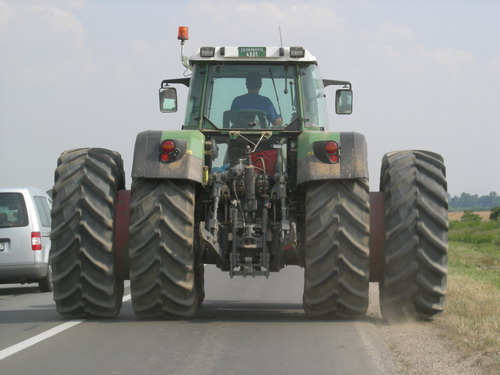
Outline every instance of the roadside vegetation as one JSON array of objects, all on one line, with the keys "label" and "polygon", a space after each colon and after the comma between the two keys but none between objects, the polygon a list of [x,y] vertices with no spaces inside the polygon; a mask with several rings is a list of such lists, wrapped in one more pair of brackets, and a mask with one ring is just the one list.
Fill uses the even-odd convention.
[{"label": "roadside vegetation", "polygon": [[498,374],[500,367],[500,219],[499,215],[500,209],[491,210],[490,220],[483,221],[480,216],[470,211],[465,211],[460,221],[450,221],[449,240],[449,263],[448,294],[444,313],[436,320],[436,324],[443,328],[443,333],[450,342],[476,361],[491,374]]}]

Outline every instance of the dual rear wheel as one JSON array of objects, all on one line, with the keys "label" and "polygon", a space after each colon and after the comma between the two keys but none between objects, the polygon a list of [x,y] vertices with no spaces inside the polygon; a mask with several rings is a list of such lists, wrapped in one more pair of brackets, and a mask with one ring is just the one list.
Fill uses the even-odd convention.
[{"label": "dual rear wheel", "polygon": [[[380,309],[384,318],[389,321],[416,319],[430,320],[443,309],[446,291],[448,211],[445,168],[442,156],[428,151],[400,151],[386,154],[383,159],[381,175],[381,190],[384,194],[384,223],[385,227],[383,279],[379,284]],[[366,312],[368,303],[369,257],[369,201],[368,180],[361,179],[348,181],[337,181],[331,180],[310,182],[306,188],[305,253],[305,277],[303,301],[305,311],[308,316],[327,316],[350,317],[363,316]]]},{"label": "dual rear wheel", "polygon": [[[70,318],[105,318],[117,316],[121,308],[123,295],[123,282],[116,263],[115,232],[116,228],[115,215],[118,192],[125,188],[122,160],[118,153],[104,149],[87,148],[66,151],[59,157],[53,192],[52,227],[51,236],[52,244],[50,262],[53,273],[54,298],[57,310],[62,316]],[[137,316],[148,318],[160,317],[170,315],[191,317],[203,300],[203,264],[195,267],[193,251],[194,210],[195,187],[193,183],[181,180],[148,180],[138,179],[133,182],[131,199],[129,241],[130,275],[133,308]]]}]

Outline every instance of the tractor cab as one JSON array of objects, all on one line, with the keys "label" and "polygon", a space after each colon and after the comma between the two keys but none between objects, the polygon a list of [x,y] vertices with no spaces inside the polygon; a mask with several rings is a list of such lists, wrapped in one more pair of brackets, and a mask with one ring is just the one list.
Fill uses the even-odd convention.
[{"label": "tractor cab", "polygon": [[192,72],[189,78],[163,80],[160,90],[160,111],[173,113],[177,108],[175,84],[183,84],[189,87],[188,99],[183,129],[200,131],[217,146],[210,167],[212,171],[222,171],[248,157],[257,161],[259,171],[272,173],[285,171],[281,166],[286,162],[287,148],[294,147],[288,143],[304,131],[318,132],[328,129],[326,86],[331,85],[344,86],[336,92],[336,110],[338,114],[350,114],[352,110],[352,98],[351,83],[344,81],[322,80],[316,59],[302,47],[202,47],[191,59],[183,58],[184,65]]},{"label": "tractor cab", "polygon": [[185,65],[192,70],[191,78],[163,80],[160,90],[160,110],[165,113],[177,110],[175,89],[169,85],[180,83],[190,87],[184,125],[184,129],[198,129],[202,131],[220,130],[225,131],[235,129],[247,131],[260,131],[264,130],[285,131],[323,130],[328,128],[327,106],[325,85],[344,85],[343,89],[338,90],[336,96],[336,108],[338,114],[350,114],[352,110],[352,93],[350,83],[344,81],[322,80],[316,60],[308,51],[301,47],[202,47]]}]

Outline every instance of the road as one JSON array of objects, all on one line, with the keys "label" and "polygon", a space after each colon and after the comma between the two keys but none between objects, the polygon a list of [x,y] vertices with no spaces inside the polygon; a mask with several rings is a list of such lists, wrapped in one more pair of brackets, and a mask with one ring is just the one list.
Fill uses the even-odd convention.
[{"label": "road", "polygon": [[[67,322],[56,313],[51,293],[39,293],[36,286],[0,285],[0,359],[0,374],[54,374],[247,374],[386,374],[384,361],[388,360],[380,350],[376,340],[376,328],[371,320],[355,321],[326,321],[306,319],[302,307],[303,270],[291,266],[269,278],[237,278],[230,280],[228,274],[209,266],[206,271],[206,300],[196,317],[190,320],[137,320],[133,313],[130,300],[126,301],[118,318],[111,320],[72,320],[70,328],[61,325]],[[34,337],[41,341],[25,348],[24,344],[31,344]],[[52,329],[56,328],[64,331],[54,335]],[[125,296],[130,292],[126,287]]]}]

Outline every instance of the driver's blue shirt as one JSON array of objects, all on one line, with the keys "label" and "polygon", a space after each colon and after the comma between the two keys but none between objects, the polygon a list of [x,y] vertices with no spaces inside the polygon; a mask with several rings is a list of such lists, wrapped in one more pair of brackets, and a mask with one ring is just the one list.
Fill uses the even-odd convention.
[{"label": "driver's blue shirt", "polygon": [[240,110],[259,110],[265,112],[267,118],[269,122],[274,123],[275,120],[280,117],[277,113],[275,108],[270,99],[264,96],[258,94],[252,93],[248,93],[237,97],[233,100],[231,107],[232,112]]}]

